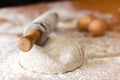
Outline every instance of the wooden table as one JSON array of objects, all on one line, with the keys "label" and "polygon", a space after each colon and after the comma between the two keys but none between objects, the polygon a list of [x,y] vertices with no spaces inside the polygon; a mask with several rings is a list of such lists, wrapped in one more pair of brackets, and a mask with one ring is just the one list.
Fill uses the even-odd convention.
[{"label": "wooden table", "polygon": [[[12,79],[21,80],[34,80],[38,79],[45,80],[96,80],[119,80],[120,78],[120,57],[119,59],[120,53],[120,23],[120,16],[119,11],[120,11],[119,7],[120,5],[119,0],[113,1],[115,0],[83,0],[77,1],[67,1],[59,2],[45,3],[41,3],[30,5],[21,6],[15,7],[11,7],[1,8],[0,11],[0,80],[4,79],[9,80],[7,79],[14,80]],[[82,47],[84,49],[85,55],[87,59],[81,68],[78,68],[77,70],[63,74],[49,75],[30,72],[23,69],[18,65],[19,53],[20,52],[17,46],[18,42],[19,39],[26,25],[46,11],[52,9],[53,9],[57,10],[62,18],[61,19],[62,22],[68,21],[72,19],[76,19],[84,15],[89,14],[95,15],[96,17],[104,19],[108,24],[109,25],[109,29],[107,32],[104,36],[96,37],[92,37],[89,33],[85,32],[78,31],[76,28],[68,29],[61,29],[57,31],[57,35],[63,36],[67,38],[73,39],[79,42],[79,43]]]}]

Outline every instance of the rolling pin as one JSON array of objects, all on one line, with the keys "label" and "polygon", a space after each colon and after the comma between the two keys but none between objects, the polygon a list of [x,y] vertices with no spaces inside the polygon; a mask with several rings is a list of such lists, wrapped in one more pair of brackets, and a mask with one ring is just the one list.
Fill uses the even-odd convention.
[{"label": "rolling pin", "polygon": [[35,44],[41,46],[44,44],[47,39],[49,34],[53,31],[54,31],[56,25],[58,21],[58,16],[56,12],[48,12],[46,13],[45,13],[41,16],[36,19],[32,22],[25,28],[23,33],[24,35],[24,36],[20,38],[18,45],[19,49],[22,51],[26,52],[32,49],[33,45]]}]

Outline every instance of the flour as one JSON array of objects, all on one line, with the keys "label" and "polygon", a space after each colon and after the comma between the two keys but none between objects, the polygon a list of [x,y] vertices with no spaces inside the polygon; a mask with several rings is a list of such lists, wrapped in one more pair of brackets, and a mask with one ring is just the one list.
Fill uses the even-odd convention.
[{"label": "flour", "polygon": [[[73,29],[74,30],[56,31],[58,32],[54,34],[58,35],[63,36],[67,38],[71,38],[79,42],[79,46],[80,44],[84,50],[85,54],[87,57],[86,63],[85,63],[79,68],[69,72],[62,74],[57,74],[55,75],[38,73],[29,71],[24,69],[20,67],[18,63],[19,61],[19,57],[20,59],[22,54],[21,54],[17,46],[19,37],[16,37],[16,35],[10,35],[4,34],[6,32],[10,34],[13,33],[22,33],[24,28],[24,27],[19,24],[26,25],[36,18],[40,13],[46,10],[46,7],[45,10],[40,10],[40,9],[42,5],[44,9],[45,4],[36,4],[31,6],[29,6],[10,8],[5,8],[1,9],[0,14],[1,17],[4,16],[3,18],[7,19],[8,20],[13,20],[15,21],[11,22],[12,25],[5,25],[10,23],[9,22],[4,23],[6,24],[1,24],[0,28],[1,26],[0,32],[3,33],[3,34],[0,34],[0,80],[119,80],[120,78],[120,37],[119,33],[110,32],[105,35],[105,36],[93,38],[89,34],[75,30]],[[89,15],[89,11],[85,10],[84,11],[76,12],[75,13],[79,14],[79,15],[75,17],[80,17],[88,13]],[[66,15],[63,15],[62,12],[63,11],[59,11],[64,17],[65,18],[61,20],[65,20],[68,12],[69,14],[67,17],[68,19],[70,15],[72,17],[69,11],[66,11]],[[61,3],[54,3],[55,6],[51,7],[53,8],[58,7],[60,8],[56,10],[61,10]],[[72,4],[70,3],[65,2],[65,4],[66,6],[62,6],[65,8],[68,5]],[[19,15],[23,16],[24,19],[19,19],[18,17]],[[113,19],[105,19],[107,20],[112,22],[115,19],[111,18]],[[66,10],[72,9],[72,7],[68,7]],[[33,14],[37,12],[38,12],[38,15],[35,15]],[[11,19],[10,16],[16,16]],[[90,13],[93,13],[93,11],[90,11]],[[15,27],[18,25],[19,28]],[[51,6],[54,5],[50,3]],[[103,15],[106,16],[106,14]],[[15,22],[16,24],[16,25],[14,24]],[[66,27],[67,29],[69,28],[67,27]],[[88,12],[83,12],[86,11]],[[98,56],[101,55],[103,56]]]}]

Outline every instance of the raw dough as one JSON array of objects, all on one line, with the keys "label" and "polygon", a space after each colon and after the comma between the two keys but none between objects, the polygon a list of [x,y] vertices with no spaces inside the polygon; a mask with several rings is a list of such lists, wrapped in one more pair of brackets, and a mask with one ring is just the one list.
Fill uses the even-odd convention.
[{"label": "raw dough", "polygon": [[45,44],[44,46],[40,47],[36,45],[35,45],[31,51],[27,52],[23,52],[19,53],[23,56],[20,57],[20,65],[27,70],[34,71],[32,72],[48,73],[52,73],[50,74],[57,73],[63,73],[74,70],[79,67],[80,67],[83,62],[83,58],[84,58],[83,52],[82,50],[76,41],[68,39],[62,37],[54,36],[56,35],[52,36],[54,35],[50,36],[48,40]]}]

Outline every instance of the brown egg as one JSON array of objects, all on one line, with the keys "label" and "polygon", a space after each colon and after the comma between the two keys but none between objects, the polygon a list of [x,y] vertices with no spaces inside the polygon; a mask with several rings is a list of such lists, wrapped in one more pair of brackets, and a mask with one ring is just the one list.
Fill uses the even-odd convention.
[{"label": "brown egg", "polygon": [[107,26],[107,23],[106,25],[105,21],[98,19],[96,19],[92,21],[91,22],[88,27],[88,31],[94,36],[99,36],[104,34],[106,30]]},{"label": "brown egg", "polygon": [[78,19],[77,23],[77,27],[79,30],[86,31],[88,30],[88,24],[95,18],[91,15],[87,15],[85,16],[84,16]]}]

